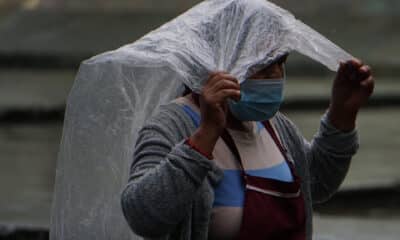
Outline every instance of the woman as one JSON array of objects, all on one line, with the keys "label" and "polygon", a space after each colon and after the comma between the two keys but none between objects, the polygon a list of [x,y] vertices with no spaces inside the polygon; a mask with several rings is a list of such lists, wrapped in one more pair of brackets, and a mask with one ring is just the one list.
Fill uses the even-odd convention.
[{"label": "woman", "polygon": [[164,106],[140,131],[135,151],[129,183],[123,194],[122,203],[124,213],[132,229],[140,235],[151,238],[186,239],[310,239],[312,203],[325,201],[336,191],[346,175],[351,159],[358,146],[355,124],[358,111],[372,93],[374,82],[369,67],[357,60],[342,63],[333,84],[331,102],[328,110],[322,119],[320,130],[311,143],[307,142],[292,123],[281,113],[276,113],[282,100],[282,88],[285,76],[284,67],[285,57],[281,57],[239,85],[235,77],[223,72],[212,73],[200,95],[190,94]]},{"label": "woman", "polygon": [[[356,60],[342,66],[334,83],[331,106],[322,121],[320,130],[311,144],[307,143],[292,123],[279,113],[275,114],[281,101],[284,56],[295,50],[336,72],[340,63],[353,58],[349,54],[283,9],[265,0],[208,0],[201,3],[135,42],[115,50],[94,57],[82,63],[68,98],[62,137],[57,165],[51,224],[50,239],[59,240],[69,239],[124,240],[136,239],[121,211],[121,190],[124,214],[134,232],[144,236],[159,239],[187,239],[230,238],[237,235],[250,239],[292,239],[287,234],[311,239],[312,203],[328,199],[337,188],[346,173],[350,159],[357,149],[356,133],[353,129],[357,110],[369,95],[373,85],[368,69]],[[195,94],[180,99],[184,85],[191,89]],[[210,73],[221,69],[228,73],[216,73],[209,77]],[[248,175],[241,175],[241,164]],[[129,168],[131,163],[131,170],[127,187]]]}]

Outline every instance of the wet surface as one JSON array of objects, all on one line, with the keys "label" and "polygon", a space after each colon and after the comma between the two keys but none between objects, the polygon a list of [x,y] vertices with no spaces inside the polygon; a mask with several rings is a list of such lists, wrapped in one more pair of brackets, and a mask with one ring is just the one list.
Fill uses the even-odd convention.
[{"label": "wet surface", "polygon": [[[393,185],[400,182],[400,177],[399,173],[400,165],[398,158],[400,142],[400,130],[397,119],[400,119],[400,110],[396,108],[390,108],[388,109],[370,109],[362,111],[359,115],[358,120],[358,126],[360,141],[360,148],[358,154],[354,157],[349,174],[343,185],[344,188],[357,188],[379,186]],[[286,114],[293,120],[308,139],[311,139],[319,125],[319,118],[325,111],[318,111],[316,112],[290,112]]]},{"label": "wet surface", "polygon": [[68,93],[73,83],[75,77],[76,71],[68,70],[23,70],[19,69],[11,70],[0,69],[0,111],[12,109],[31,109],[40,108],[49,109],[64,106]]},{"label": "wet surface", "polygon": [[[0,111],[7,109],[45,108],[47,109],[59,107],[64,105],[69,91],[72,86],[77,70],[28,70],[14,69],[8,70],[4,69],[0,69]],[[311,76],[293,76],[288,68],[287,84],[285,87],[285,100],[294,102],[293,101],[309,99],[322,100],[328,100],[330,95],[331,85],[335,75],[333,73],[328,76],[323,77]],[[400,96],[400,82],[398,77],[383,76],[377,78],[377,82],[373,98],[378,98],[386,96]]]},{"label": "wet surface", "polygon": [[9,125],[0,127],[0,187],[2,195],[0,199],[0,223],[15,224],[20,225],[47,226],[49,221],[50,211],[50,207],[52,196],[55,171],[56,157],[61,136],[61,124],[34,125]]},{"label": "wet surface", "polygon": [[[309,76],[299,77],[287,75],[287,84],[285,90],[285,96],[287,100],[296,99],[305,99],[309,98],[316,99],[321,98],[319,99],[329,98],[330,96],[331,88],[335,75],[330,73],[330,76],[323,77]],[[400,96],[400,84],[399,77],[393,76],[381,76],[377,75],[379,76],[375,76],[376,80],[376,85],[374,91],[373,98],[381,97],[386,96]]]},{"label": "wet surface", "polygon": [[[56,54],[70,56],[90,56],[134,41],[146,33],[178,15],[178,14],[192,4],[181,1],[174,1],[176,4],[158,4],[155,10],[153,1],[141,1],[128,4],[129,8],[123,8],[123,11],[93,11],[96,7],[102,9],[108,5],[96,4],[89,4],[85,1],[74,1],[87,3],[66,9],[69,4],[63,4],[63,11],[52,11],[46,8],[27,11],[18,11],[9,18],[1,20],[0,29],[0,53],[7,53]],[[399,35],[397,30],[400,20],[398,13],[399,9],[397,2],[392,0],[374,0],[366,2],[352,1],[324,2],[314,0],[299,4],[291,1],[277,1],[290,9],[301,19],[353,54],[358,57],[382,65],[388,65],[399,64],[399,58],[392,52],[399,52]],[[337,17],[337,10],[341,11],[341,18]],[[94,5],[92,9],[84,6]],[[82,7],[81,12],[75,9]]]},{"label": "wet surface", "polygon": [[384,219],[364,218],[351,218],[323,216],[314,216],[314,233],[316,237],[316,240],[383,240],[398,240],[400,235],[400,218],[388,218]]}]

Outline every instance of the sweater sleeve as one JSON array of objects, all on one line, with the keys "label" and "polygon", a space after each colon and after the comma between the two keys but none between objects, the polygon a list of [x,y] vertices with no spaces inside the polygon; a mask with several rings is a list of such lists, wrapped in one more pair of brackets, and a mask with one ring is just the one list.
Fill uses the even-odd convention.
[{"label": "sweater sleeve", "polygon": [[190,210],[195,197],[198,190],[208,174],[212,174],[218,178],[222,177],[223,172],[214,162],[208,159],[184,143],[185,138],[190,134],[188,130],[185,131],[185,123],[182,116],[174,116],[174,112],[164,113],[155,117],[140,131],[136,145],[128,183],[122,194],[121,201],[123,212],[127,221],[134,232],[145,237],[160,237],[171,233]]},{"label": "sweater sleeve", "polygon": [[358,134],[356,130],[349,132],[342,132],[331,125],[325,113],[321,120],[320,128],[310,144],[304,140],[304,145],[306,146],[308,163],[311,181],[311,192],[314,203],[320,203],[328,200],[339,188],[348,172],[353,155],[356,153],[359,147]]},{"label": "sweater sleeve", "polygon": [[352,156],[357,152],[359,145],[358,138],[358,134],[356,130],[349,132],[342,132],[331,125],[327,117],[327,114],[324,114],[320,122],[320,129],[310,142],[306,140],[294,124],[287,120],[294,132],[295,133],[290,135],[298,140],[291,140],[295,147],[296,148],[301,147],[302,149],[297,152],[302,152],[305,157],[305,163],[306,171],[308,171],[309,181],[313,203],[320,203],[326,201],[335,194],[344,180],[349,169]]}]

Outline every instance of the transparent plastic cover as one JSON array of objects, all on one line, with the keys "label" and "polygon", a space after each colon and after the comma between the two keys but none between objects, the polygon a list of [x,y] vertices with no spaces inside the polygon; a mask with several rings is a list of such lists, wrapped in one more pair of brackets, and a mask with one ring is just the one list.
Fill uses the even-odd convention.
[{"label": "transparent plastic cover", "polygon": [[96,56],[82,63],[68,98],[62,139],[57,164],[55,191],[52,212],[50,238],[56,240],[94,239],[99,240],[117,239],[121,240],[138,239],[130,230],[123,216],[120,204],[120,194],[127,182],[132,155],[138,130],[159,105],[170,101],[182,93],[183,84],[198,92],[211,71],[222,70],[227,71],[242,81],[258,70],[268,65],[281,56],[292,51],[296,51],[313,59],[334,71],[338,69],[338,63],[352,58],[349,54],[297,19],[287,11],[265,0],[210,0],[203,2],[135,42],[113,51]]}]

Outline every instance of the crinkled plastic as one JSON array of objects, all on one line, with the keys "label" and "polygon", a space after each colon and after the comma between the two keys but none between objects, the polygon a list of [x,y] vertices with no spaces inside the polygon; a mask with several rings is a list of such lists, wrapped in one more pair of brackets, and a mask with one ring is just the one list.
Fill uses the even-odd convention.
[{"label": "crinkled plastic", "polygon": [[95,57],[82,63],[80,69],[68,98],[62,139],[58,158],[54,199],[53,203],[50,236],[51,240],[63,240],[92,239],[101,240],[116,239],[120,240],[139,239],[130,230],[123,216],[120,204],[120,194],[128,179],[129,168],[138,130],[159,105],[168,102],[181,94],[183,83],[198,92],[211,71],[222,70],[227,71],[242,81],[258,70],[270,64],[279,57],[291,51],[296,51],[313,59],[334,71],[338,69],[338,63],[352,58],[349,54],[315,31],[298,20],[285,10],[269,2],[262,0],[212,0],[202,2],[185,13],[133,43]]}]

